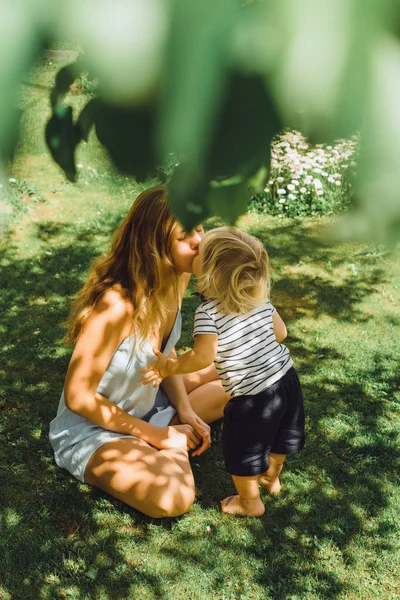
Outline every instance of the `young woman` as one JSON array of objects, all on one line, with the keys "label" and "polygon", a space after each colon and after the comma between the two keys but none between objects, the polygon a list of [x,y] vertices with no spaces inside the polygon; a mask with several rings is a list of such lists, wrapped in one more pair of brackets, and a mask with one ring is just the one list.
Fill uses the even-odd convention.
[{"label": "young woman", "polygon": [[194,456],[203,453],[210,445],[210,429],[208,424],[221,417],[227,399],[215,370],[206,369],[185,378],[178,376],[168,377],[159,390],[144,387],[139,381],[139,369],[155,359],[152,348],[160,349],[168,356],[175,356],[174,346],[181,335],[181,304],[203,233],[202,227],[187,233],[170,214],[166,186],[160,185],[142,192],[135,201],[127,217],[114,235],[110,251],[95,262],[86,283],[77,296],[70,320],[67,341],[74,347],[56,417],[50,424],[50,438],[57,465],[66,469],[79,480],[101,489],[147,515],[154,517],[175,516],[184,513],[194,501],[195,488],[187,451]]},{"label": "young woman", "polygon": [[194,260],[194,271],[198,278],[198,288],[205,301],[196,311],[194,331],[195,340],[193,349],[178,358],[165,356],[155,347],[157,362],[141,370],[143,383],[157,385],[166,377],[180,373],[189,373],[215,363],[224,388],[230,399],[225,408],[222,443],[226,469],[232,475],[237,494],[222,501],[221,507],[223,512],[251,516],[260,516],[266,511],[260,497],[259,483],[272,493],[280,493],[279,475],[287,454],[300,451],[304,444],[304,413],[301,387],[288,350],[281,342],[287,337],[285,324],[269,301],[269,278],[268,255],[259,240],[234,228],[221,227],[208,232],[201,241],[199,257]]}]

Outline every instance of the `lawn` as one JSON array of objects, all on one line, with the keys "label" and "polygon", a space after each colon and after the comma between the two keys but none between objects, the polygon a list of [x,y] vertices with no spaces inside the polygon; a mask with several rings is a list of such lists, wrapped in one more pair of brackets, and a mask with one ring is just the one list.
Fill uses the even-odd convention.
[{"label": "lawn", "polygon": [[[104,250],[111,234],[122,219],[140,187],[114,172],[92,134],[89,145],[79,149],[80,179],[76,185],[68,183],[50,159],[43,143],[43,124],[49,112],[47,93],[59,64],[41,62],[24,87],[21,102],[25,109],[22,140],[11,176],[15,177],[14,211],[7,234],[3,232],[0,261],[0,510],[0,600],[87,600],[269,600],[386,600],[400,598],[398,581],[400,546],[399,443],[399,378],[400,300],[399,251],[370,243],[341,243],[330,240],[328,233],[333,217],[299,221],[249,215],[240,220],[240,227],[260,237],[269,252],[273,279],[272,298],[290,330],[287,341],[303,384],[307,415],[307,442],[304,451],[288,460],[282,476],[283,491],[280,497],[264,497],[267,511],[261,519],[233,518],[218,511],[219,500],[234,491],[230,478],[224,470],[218,438],[209,451],[193,462],[198,497],[190,512],[178,519],[152,520],[80,482],[54,466],[47,430],[56,409],[71,351],[60,344],[72,294],[77,291],[93,258]],[[191,326],[197,298],[188,293],[184,303],[181,350],[191,344]],[[84,100],[77,95],[76,106]]]}]

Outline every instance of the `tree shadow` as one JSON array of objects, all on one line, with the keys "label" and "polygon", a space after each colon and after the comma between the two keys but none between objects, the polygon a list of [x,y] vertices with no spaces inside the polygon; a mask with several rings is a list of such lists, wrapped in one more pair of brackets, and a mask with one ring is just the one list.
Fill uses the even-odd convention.
[{"label": "tree shadow", "polygon": [[[88,267],[99,251],[96,231],[58,223],[41,223],[37,229],[37,239],[52,243],[51,253],[21,260],[17,245],[10,239],[1,256],[0,290],[1,380],[0,397],[0,428],[2,439],[0,450],[1,543],[2,563],[0,587],[13,598],[106,598],[113,600],[132,597],[132,584],[138,597],[171,598],[166,583],[185,586],[191,573],[201,572],[204,579],[204,597],[246,598],[243,582],[231,586],[232,571],[245,572],[244,564],[251,565],[252,584],[266,592],[254,598],[308,598],[311,590],[314,598],[336,598],[352,591],[334,565],[353,566],[352,545],[359,535],[370,536],[371,547],[392,551],[392,523],[378,520],[388,503],[387,482],[395,482],[394,458],[397,440],[394,430],[383,430],[381,424],[391,415],[393,398],[399,386],[399,377],[389,373],[382,352],[373,357],[372,366],[364,371],[387,393],[376,397],[358,381],[343,383],[333,375],[319,375],[320,361],[340,362],[344,358],[325,341],[293,337],[289,339],[306,380],[303,385],[307,408],[307,443],[303,453],[289,458],[282,480],[287,489],[280,498],[265,497],[267,512],[261,520],[246,519],[239,522],[218,513],[218,500],[233,492],[230,478],[225,472],[218,440],[209,452],[192,461],[198,492],[197,502],[189,514],[180,519],[153,520],[76,480],[55,466],[48,440],[48,424],[54,416],[71,352],[58,343],[65,331],[61,324],[68,315],[69,297],[78,290]],[[330,274],[347,265],[350,257],[315,239],[301,225],[276,228],[271,232],[255,231],[266,243],[276,273],[274,292],[283,315],[290,320],[300,320],[306,315],[317,319],[324,315],[344,322],[367,318],[358,305],[376,286],[385,282],[385,272],[371,256],[358,259],[368,267],[362,278],[349,275],[339,282]],[[183,306],[184,333],[180,348],[191,345],[191,325],[198,298],[188,295]],[[328,274],[300,276],[286,268],[301,261],[324,264]],[[100,226],[102,235],[114,229],[119,217],[105,214]],[[167,569],[166,575],[151,566],[152,561]],[[373,520],[380,522],[378,530],[370,528]],[[212,523],[212,534],[205,532],[208,521]],[[57,240],[63,238],[63,246],[57,246]]]}]

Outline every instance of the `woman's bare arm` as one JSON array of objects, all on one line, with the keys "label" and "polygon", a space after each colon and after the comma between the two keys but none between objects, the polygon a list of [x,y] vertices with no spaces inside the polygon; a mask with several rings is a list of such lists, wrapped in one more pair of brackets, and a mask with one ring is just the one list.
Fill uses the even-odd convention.
[{"label": "woman's bare arm", "polygon": [[[109,290],[102,297],[92,311],[78,339],[67,373],[64,390],[66,407],[95,424],[108,430],[137,437],[158,448],[174,447],[183,445],[182,434],[176,435],[176,429],[170,427],[160,428],[130,415],[106,398],[97,393],[97,388],[114,352],[121,342],[131,333],[132,319],[132,305],[115,290]],[[193,441],[198,442],[197,435]]]},{"label": "woman's bare arm", "polygon": [[[194,411],[190,403],[182,375],[172,375],[162,381],[161,386],[166,393],[171,403],[176,409],[181,423],[186,423],[192,426],[202,439],[202,444],[192,453],[192,457],[202,454],[211,444],[210,426],[203,421]],[[170,352],[169,357],[176,358],[175,348]]]}]

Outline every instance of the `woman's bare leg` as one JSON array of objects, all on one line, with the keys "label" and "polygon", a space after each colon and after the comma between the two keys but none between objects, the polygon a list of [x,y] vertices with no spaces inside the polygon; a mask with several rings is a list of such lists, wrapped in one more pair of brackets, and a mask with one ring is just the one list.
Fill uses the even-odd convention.
[{"label": "woman's bare leg", "polygon": [[186,512],[193,502],[195,497],[195,489],[193,476],[188,458],[188,452],[184,449],[156,450],[141,440],[134,438],[122,438],[108,442],[95,451],[88,463],[85,472],[85,481],[89,484],[99,488],[118,499],[151,517],[158,518],[178,516]]},{"label": "woman's bare leg", "polygon": [[193,409],[198,415],[202,419],[209,424],[223,417],[224,408],[230,397],[224,391],[219,377],[214,366],[212,366],[197,372],[184,376],[184,381],[188,396]]},{"label": "woman's bare leg", "polygon": [[286,459],[286,455],[281,454],[269,453],[269,460],[270,466],[268,470],[259,477],[259,483],[271,493],[276,494],[280,493],[281,489],[281,486],[279,478],[283,465]]}]

